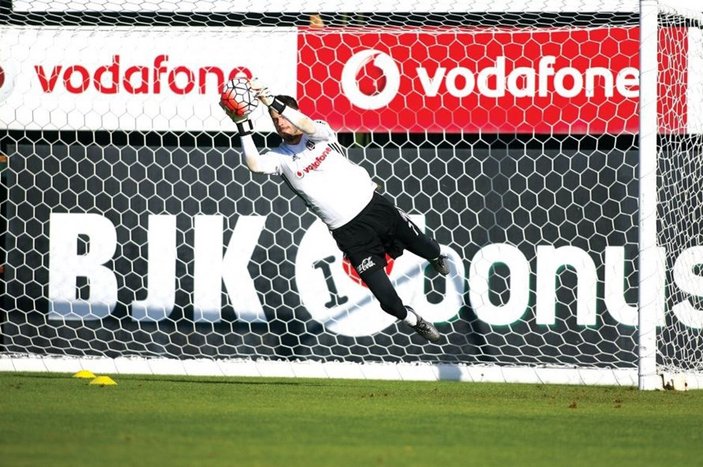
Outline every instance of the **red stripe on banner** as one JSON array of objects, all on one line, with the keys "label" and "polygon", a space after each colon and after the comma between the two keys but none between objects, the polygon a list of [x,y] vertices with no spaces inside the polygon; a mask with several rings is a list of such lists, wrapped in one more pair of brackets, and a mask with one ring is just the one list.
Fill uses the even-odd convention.
[{"label": "red stripe on banner", "polygon": [[[298,94],[301,107],[316,118],[325,119],[340,131],[467,132],[578,134],[638,132],[639,30],[636,26],[592,29],[495,29],[483,28],[410,30],[406,29],[301,29],[299,35]],[[679,66],[678,72],[665,75],[663,80],[674,84],[671,99],[661,103],[667,115],[679,115],[685,108],[685,83],[677,73],[686,73]],[[669,50],[668,60],[685,60],[685,52],[678,50]],[[666,37],[673,43],[685,32],[677,31]]]}]

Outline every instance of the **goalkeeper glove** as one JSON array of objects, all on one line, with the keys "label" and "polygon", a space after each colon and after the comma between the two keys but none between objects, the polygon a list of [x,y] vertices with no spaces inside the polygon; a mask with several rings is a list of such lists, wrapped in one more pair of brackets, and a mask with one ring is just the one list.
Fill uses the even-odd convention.
[{"label": "goalkeeper glove", "polygon": [[255,92],[257,97],[263,104],[281,114],[286,107],[286,105],[271,94],[267,86],[264,85],[258,78],[254,77],[249,80],[249,84],[251,89]]},{"label": "goalkeeper glove", "polygon": [[235,113],[231,111],[221,102],[220,105],[231,120],[236,124],[238,132],[240,136],[251,135],[253,132],[253,125],[247,115],[241,116],[236,115]]}]

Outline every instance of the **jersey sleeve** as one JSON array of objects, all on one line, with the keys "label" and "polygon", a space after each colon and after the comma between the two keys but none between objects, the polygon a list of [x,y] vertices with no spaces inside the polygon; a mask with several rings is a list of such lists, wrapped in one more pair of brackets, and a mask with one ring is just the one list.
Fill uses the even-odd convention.
[{"label": "jersey sleeve", "polygon": [[261,153],[259,151],[250,135],[241,137],[243,155],[247,166],[252,172],[276,175],[281,175],[281,169],[280,156],[272,151]]},{"label": "jersey sleeve", "polygon": [[311,135],[307,136],[310,140],[315,142],[322,141],[336,141],[336,134],[329,125],[328,123],[322,120],[315,120],[315,132]]}]

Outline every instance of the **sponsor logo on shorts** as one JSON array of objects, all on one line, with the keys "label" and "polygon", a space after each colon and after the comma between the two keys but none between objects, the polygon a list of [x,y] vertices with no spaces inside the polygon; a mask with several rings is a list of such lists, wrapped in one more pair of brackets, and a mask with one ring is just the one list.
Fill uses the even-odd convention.
[{"label": "sponsor logo on shorts", "polygon": [[363,259],[360,265],[356,267],[358,273],[360,274],[368,270],[372,267],[376,265],[370,256]]}]

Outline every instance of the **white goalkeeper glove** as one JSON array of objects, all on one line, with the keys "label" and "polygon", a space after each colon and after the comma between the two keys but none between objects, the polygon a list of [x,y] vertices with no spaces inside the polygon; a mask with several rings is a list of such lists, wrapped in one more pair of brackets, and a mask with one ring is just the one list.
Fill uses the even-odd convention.
[{"label": "white goalkeeper glove", "polygon": [[257,97],[263,104],[281,114],[286,107],[286,105],[271,94],[267,86],[262,83],[258,78],[254,77],[249,80],[250,89],[255,92]]},{"label": "white goalkeeper glove", "polygon": [[238,130],[239,136],[251,135],[253,132],[253,125],[248,116],[249,115],[239,116],[237,115],[226,107],[221,101],[220,104],[221,107],[232,121],[236,124]]}]

